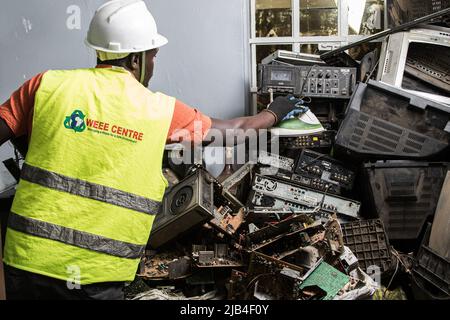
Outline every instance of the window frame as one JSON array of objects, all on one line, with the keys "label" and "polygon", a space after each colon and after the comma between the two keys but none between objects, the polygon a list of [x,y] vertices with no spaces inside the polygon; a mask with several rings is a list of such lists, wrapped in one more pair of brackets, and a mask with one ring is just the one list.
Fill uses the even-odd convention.
[{"label": "window frame", "polygon": [[[292,51],[299,52],[302,44],[335,44],[339,46],[343,46],[362,39],[368,36],[362,35],[349,35],[348,30],[348,12],[349,0],[338,0],[338,34],[334,36],[310,36],[306,37],[300,36],[300,0],[291,0],[292,22],[292,37],[256,37],[256,0],[250,0],[250,36],[249,43],[250,47],[251,69],[250,92],[256,95],[257,91],[257,67],[256,54],[257,46],[262,45],[292,45]],[[384,10],[384,27],[386,30],[387,24],[387,10],[386,5],[387,0],[383,0]],[[255,106],[252,106],[252,114],[256,113]],[[253,101],[255,101],[255,96]]]}]

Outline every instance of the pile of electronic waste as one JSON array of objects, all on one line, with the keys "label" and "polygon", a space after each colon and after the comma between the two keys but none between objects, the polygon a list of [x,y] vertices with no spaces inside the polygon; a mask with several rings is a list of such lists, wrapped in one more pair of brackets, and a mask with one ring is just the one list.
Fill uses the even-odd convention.
[{"label": "pile of electronic waste", "polygon": [[[162,213],[157,215],[146,254],[141,263],[139,274],[153,289],[138,296],[144,298],[165,296],[161,292],[157,295],[151,290],[172,288],[174,295],[182,293],[183,297],[194,297],[213,291],[211,298],[218,297],[234,299],[350,299],[369,297],[379,288],[379,284],[372,279],[377,277],[381,280],[382,273],[388,270],[392,261],[390,247],[382,222],[378,219],[361,221],[357,220],[360,204],[332,193],[328,194],[303,187],[282,177],[262,175],[269,162],[281,157],[266,153],[261,155],[257,164],[247,163],[221,183],[200,166],[195,167],[186,178],[171,188],[166,194]],[[241,202],[243,193],[249,193],[245,204]],[[344,172],[339,177],[339,182],[344,180]],[[279,170],[284,176],[290,172]],[[245,190],[250,185],[252,190]]]},{"label": "pile of electronic waste", "polygon": [[[370,205],[381,210],[379,214],[363,214],[361,202],[343,196],[354,195],[357,173],[331,156],[303,148],[297,160],[260,151],[257,163],[248,162],[221,182],[210,174],[201,166],[192,166],[185,178],[173,184],[165,195],[162,213],[157,215],[145,255],[141,262],[138,275],[147,285],[130,297],[136,299],[198,299],[202,297],[212,299],[371,299],[378,290],[380,299],[407,278],[407,288],[400,284],[401,292],[411,290],[411,280],[421,281],[419,286],[429,285],[433,296],[444,297],[449,294],[448,267],[443,257],[439,265],[435,265],[436,253],[425,241],[416,255],[399,253],[391,244],[388,238],[417,240],[428,218],[436,209],[440,192],[430,195],[442,185],[448,166],[443,163],[414,165],[413,161],[405,168],[404,162],[384,167],[380,164],[363,165],[363,180],[368,179],[370,185],[377,185],[371,192],[379,197],[381,202],[372,201]],[[428,193],[417,190],[419,198],[402,198],[402,182],[415,178]],[[392,201],[379,188],[388,188],[394,196]],[[404,177],[390,185],[390,178]],[[413,204],[423,207],[426,202],[429,207],[412,209]],[[450,177],[446,182],[450,188]]]},{"label": "pile of electronic waste", "polygon": [[134,298],[153,299],[317,299],[450,299],[450,193],[449,154],[450,132],[450,29],[435,24],[419,25],[448,14],[450,8],[368,37],[354,45],[383,38],[381,48],[367,53],[361,61],[354,60],[345,52],[351,45],[317,56],[284,51],[277,51],[264,59],[259,67],[258,97],[260,106],[265,106],[277,95],[291,94],[303,100],[324,128],[318,132],[280,136],[280,153],[274,154],[259,149],[257,160],[235,167],[225,179],[215,178],[199,164],[180,174],[174,166],[167,166],[164,171],[171,185],[165,195],[162,213],[156,217],[146,253],[141,263],[139,275],[148,290]]}]

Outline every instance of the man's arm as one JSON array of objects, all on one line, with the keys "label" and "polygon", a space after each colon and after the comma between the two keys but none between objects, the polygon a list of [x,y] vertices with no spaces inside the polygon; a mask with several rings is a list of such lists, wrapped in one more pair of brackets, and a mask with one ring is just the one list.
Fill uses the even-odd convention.
[{"label": "man's arm", "polygon": [[268,112],[262,112],[254,116],[236,118],[228,120],[212,119],[212,123],[211,127],[215,129],[221,130],[232,129],[240,129],[245,131],[249,129],[263,129],[272,127],[276,121],[276,117],[272,114]]},{"label": "man's arm", "polygon": [[[204,115],[196,109],[192,108],[177,100],[175,106],[172,122],[169,130],[167,143],[175,143],[185,141],[192,143],[209,143],[214,140],[222,146],[224,142],[228,145],[241,143],[245,141],[245,132],[250,133],[251,130],[256,130],[269,128],[274,126],[296,107],[297,99],[287,96],[279,96],[264,110],[258,114],[253,116],[235,118],[228,120],[212,119]],[[227,136],[234,136],[233,141],[224,141]],[[221,139],[215,140],[219,134]]]},{"label": "man's arm", "polygon": [[[287,114],[293,110],[298,100],[293,97],[288,96],[284,97],[279,95],[268,107],[268,108],[256,115],[247,117],[242,117],[226,120],[212,119],[211,129],[203,140],[206,142],[215,142],[218,134],[222,137],[217,141],[227,144],[225,145],[239,144],[244,142],[247,136],[245,133],[249,130],[257,130],[271,128],[284,118]],[[225,141],[226,138],[228,140],[233,137],[232,141]]]},{"label": "man's arm", "polygon": [[[204,138],[204,143],[212,145],[234,145],[244,143],[248,135],[244,134],[252,130],[259,132],[259,129],[265,129],[274,126],[276,122],[276,117],[272,113],[264,111],[254,116],[242,117],[226,120],[212,119],[211,128],[208,133]],[[221,138],[217,138],[219,134]]]}]

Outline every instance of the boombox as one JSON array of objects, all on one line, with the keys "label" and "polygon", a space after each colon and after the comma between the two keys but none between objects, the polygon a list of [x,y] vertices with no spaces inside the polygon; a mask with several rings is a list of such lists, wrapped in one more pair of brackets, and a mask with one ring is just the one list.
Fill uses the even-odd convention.
[{"label": "boombox", "polygon": [[173,239],[197,226],[202,224],[214,218],[214,204],[213,200],[214,192],[214,179],[209,173],[202,169],[198,169],[193,173],[167,191],[164,197],[162,211],[156,216],[150,236],[149,243],[150,247],[157,248]]}]

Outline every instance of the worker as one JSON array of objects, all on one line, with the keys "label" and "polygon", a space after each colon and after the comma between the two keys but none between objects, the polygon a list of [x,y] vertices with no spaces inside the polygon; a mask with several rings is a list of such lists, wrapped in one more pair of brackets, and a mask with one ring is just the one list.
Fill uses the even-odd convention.
[{"label": "worker", "polygon": [[142,0],[114,0],[103,4],[95,13],[88,30],[86,44],[97,51],[98,63],[96,68],[69,70],[50,70],[37,75],[23,84],[0,108],[0,145],[12,138],[26,137],[29,145],[9,217],[4,255],[8,299],[123,299],[124,284],[133,280],[150,234],[154,217],[158,213],[167,183],[162,174],[162,160],[165,145],[178,129],[189,132],[194,141],[194,122],[201,123],[201,139],[205,138],[210,129],[258,129],[271,127],[293,110],[295,104],[285,97],[279,97],[264,111],[254,116],[225,120],[212,119],[174,98],[161,93],[154,93],[147,89],[159,48],[167,43],[167,39],[158,33],[155,21]]}]

